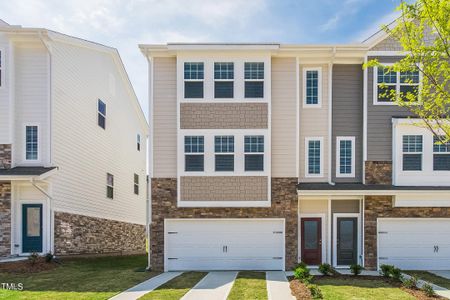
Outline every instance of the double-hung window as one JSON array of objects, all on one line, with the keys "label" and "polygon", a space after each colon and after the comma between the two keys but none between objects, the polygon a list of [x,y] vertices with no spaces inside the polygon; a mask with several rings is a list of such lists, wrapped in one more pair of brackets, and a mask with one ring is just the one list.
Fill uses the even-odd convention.
[{"label": "double-hung window", "polygon": [[106,190],[106,194],[107,198],[113,199],[114,197],[114,176],[112,174],[108,173],[107,172]]},{"label": "double-hung window", "polygon": [[215,136],[215,171],[234,171],[234,136]]},{"label": "double-hung window", "polygon": [[184,98],[204,98],[204,62],[184,62]]},{"label": "double-hung window", "polygon": [[230,62],[215,62],[214,65],[214,98],[234,98],[234,63]]},{"label": "double-hung window", "polygon": [[184,139],[185,164],[185,172],[204,172],[204,136],[185,136]]},{"label": "double-hung window", "polygon": [[245,171],[264,171],[264,136],[260,135],[254,135],[250,136],[244,136],[244,144],[245,166]]},{"label": "double-hung window", "polygon": [[403,171],[422,171],[423,142],[423,135],[403,135],[402,140],[402,149],[403,155],[402,160],[403,168],[402,166]]},{"label": "double-hung window", "polygon": [[304,107],[321,107],[321,68],[305,68],[303,74],[304,77],[303,82],[303,87]]},{"label": "double-hung window", "polygon": [[140,134],[137,134],[137,139],[136,141],[137,145],[136,143],[137,149],[137,151],[140,151],[141,147],[141,138]]},{"label": "double-hung window", "polygon": [[336,154],[336,177],[355,177],[355,137],[337,137],[336,146],[337,153]]},{"label": "double-hung window", "polygon": [[102,100],[98,99],[98,126],[99,126],[104,129],[106,128],[106,105]]},{"label": "double-hung window", "polygon": [[264,62],[245,62],[244,65],[245,90],[245,98],[264,98]]},{"label": "double-hung window", "polygon": [[322,138],[306,138],[306,151],[307,155],[306,160],[306,177],[318,177],[322,176],[322,169],[323,171],[322,162]]},{"label": "double-hung window", "polygon": [[383,104],[392,104],[394,99],[398,96],[401,96],[403,100],[413,102],[417,100],[420,78],[419,70],[397,72],[386,67],[377,67],[376,76],[376,94],[374,95],[376,99],[376,103]]},{"label": "double-hung window", "polygon": [[25,137],[26,147],[25,156],[26,160],[34,160],[34,161],[38,160],[39,143],[38,136],[39,132],[38,130],[38,126],[26,126],[25,129]]},{"label": "double-hung window", "polygon": [[139,176],[138,174],[134,174],[134,194],[139,195]]},{"label": "double-hung window", "polygon": [[437,137],[438,136],[433,136],[433,170],[436,171],[450,171],[450,141],[446,141],[446,140],[445,136]]}]

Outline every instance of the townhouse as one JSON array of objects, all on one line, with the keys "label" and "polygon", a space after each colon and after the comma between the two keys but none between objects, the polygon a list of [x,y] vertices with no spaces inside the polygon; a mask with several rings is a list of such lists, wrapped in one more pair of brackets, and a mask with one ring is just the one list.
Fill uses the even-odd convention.
[{"label": "townhouse", "polygon": [[13,26],[1,21],[0,26],[0,257],[52,252],[58,255],[113,253],[145,253],[146,177],[146,144],[148,125],[142,112],[117,50],[113,48],[45,29]]},{"label": "townhouse", "polygon": [[385,65],[399,60],[404,54],[400,45],[384,32],[378,32],[362,43],[341,45],[225,44],[190,44],[140,45],[140,50],[148,61],[149,86],[151,207],[150,264],[153,269],[178,270],[291,269],[299,260],[313,266],[327,262],[336,267],[345,267],[357,263],[368,269],[376,269],[381,264],[393,264],[405,269],[450,269],[449,229],[450,225],[450,145],[436,144],[436,138],[405,108],[399,107],[384,96],[384,87],[401,92],[416,89],[420,83],[420,72],[399,73],[387,72],[381,67],[363,69],[363,63],[375,58]]}]

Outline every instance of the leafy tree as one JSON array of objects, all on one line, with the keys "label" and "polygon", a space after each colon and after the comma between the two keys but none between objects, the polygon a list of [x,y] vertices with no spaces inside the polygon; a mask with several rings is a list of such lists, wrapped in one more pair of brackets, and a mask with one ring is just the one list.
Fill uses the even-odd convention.
[{"label": "leafy tree", "polygon": [[[450,0],[418,0],[414,3],[408,3],[402,0],[397,9],[402,14],[392,26],[382,26],[384,30],[404,48],[405,57],[391,66],[384,66],[384,72],[402,72],[402,82],[411,83],[416,79],[411,75],[418,71],[421,78],[420,87],[403,92],[398,93],[394,90],[382,86],[382,97],[387,97],[401,106],[406,108],[423,121],[420,126],[424,125],[440,138],[440,142],[450,142],[450,123],[449,119],[450,113]],[[377,60],[370,60],[364,67],[382,66]]]}]

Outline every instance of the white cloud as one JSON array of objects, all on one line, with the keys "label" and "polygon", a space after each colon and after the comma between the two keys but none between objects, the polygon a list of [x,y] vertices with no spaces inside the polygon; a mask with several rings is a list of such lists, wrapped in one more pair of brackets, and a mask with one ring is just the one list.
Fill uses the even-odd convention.
[{"label": "white cloud", "polygon": [[341,3],[339,2],[335,13],[328,21],[324,23],[320,26],[320,30],[323,32],[331,30],[337,27],[339,23],[344,19],[351,16],[356,14],[360,9],[363,5],[367,3],[367,0],[346,0]]}]

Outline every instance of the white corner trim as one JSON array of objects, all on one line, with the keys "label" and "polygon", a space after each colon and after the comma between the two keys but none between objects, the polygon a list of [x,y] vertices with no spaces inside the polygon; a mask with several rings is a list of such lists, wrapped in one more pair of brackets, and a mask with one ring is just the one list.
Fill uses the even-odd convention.
[{"label": "white corner trim", "polygon": [[[303,86],[302,90],[303,98],[302,102],[303,104],[303,108],[321,108],[322,106],[322,91],[323,87],[322,76],[322,67],[303,67],[303,71],[302,86]],[[318,73],[318,103],[316,104],[307,104],[306,101],[306,75],[307,71],[317,71]]]},{"label": "white corner trim", "polygon": [[[336,164],[336,177],[343,178],[351,178],[355,177],[355,160],[356,162],[355,155],[355,137],[353,136],[337,136],[336,139],[336,160],[335,158]],[[344,174],[340,173],[340,141],[351,141],[351,173],[349,174]]]},{"label": "white corner trim", "polygon": [[[310,178],[318,178],[323,177],[324,170],[324,154],[323,156],[324,150],[324,138],[322,137],[305,137],[305,177]],[[309,141],[319,141],[320,143],[320,173],[318,174],[309,174],[308,170],[309,170]]]}]

